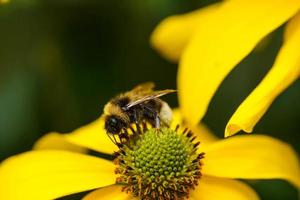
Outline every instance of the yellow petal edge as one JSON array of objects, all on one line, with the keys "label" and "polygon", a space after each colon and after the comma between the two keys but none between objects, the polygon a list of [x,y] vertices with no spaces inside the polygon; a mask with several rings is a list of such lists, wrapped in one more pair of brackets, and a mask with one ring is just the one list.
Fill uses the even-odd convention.
[{"label": "yellow petal edge", "polygon": [[201,24],[205,22],[219,7],[220,3],[216,3],[201,9],[192,12],[187,14],[179,15],[172,16],[165,19],[157,26],[151,35],[150,42],[152,47],[158,51],[161,55],[167,59],[172,62],[177,62],[192,36],[197,26],[201,26]]},{"label": "yellow petal edge", "polygon": [[300,53],[299,49],[300,45],[300,13],[296,17],[289,22],[293,26],[287,26],[288,30],[292,30],[289,34],[280,50],[278,55],[272,68],[271,69],[262,81],[248,97],[244,101],[238,108],[230,119],[226,127],[225,132],[225,137],[230,136],[242,130],[249,133],[252,132],[253,128],[256,124],[262,117],[275,99],[289,86],[296,80],[297,80],[300,74]]},{"label": "yellow petal edge", "polygon": [[49,133],[43,136],[34,144],[33,149],[36,150],[47,150],[51,149],[64,150],[75,152],[86,153],[87,151],[87,149],[85,148],[71,143],[66,140],[63,134],[52,132],[53,133]]},{"label": "yellow petal edge", "polygon": [[[113,152],[118,150],[117,146],[110,140],[106,133],[104,129],[104,119],[101,117],[96,120],[75,130],[70,133],[61,134],[55,133],[50,133],[38,140],[34,147],[36,149],[57,149],[74,150],[74,145],[75,147],[80,147],[83,149],[88,149],[103,153],[112,154]],[[73,145],[73,147],[71,146],[69,145]]]},{"label": "yellow petal edge", "polygon": [[199,25],[188,45],[184,51],[180,61],[178,75],[178,81],[179,101],[183,116],[187,120],[192,124],[196,124],[202,119],[215,92],[223,80],[234,67],[246,56],[250,53],[259,41],[272,31],[281,25],[294,15],[299,9],[300,5],[300,1],[296,0],[254,0],[248,1],[234,0],[224,1],[224,2],[218,9],[213,16],[206,20],[204,24]]}]

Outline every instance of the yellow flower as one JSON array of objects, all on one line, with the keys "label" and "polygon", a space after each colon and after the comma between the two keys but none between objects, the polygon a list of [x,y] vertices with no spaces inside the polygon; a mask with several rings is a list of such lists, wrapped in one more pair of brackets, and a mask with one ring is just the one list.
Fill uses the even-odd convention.
[{"label": "yellow flower", "polygon": [[179,99],[182,114],[185,118],[189,119],[191,124],[195,125],[202,119],[213,96],[220,84],[233,68],[247,56],[261,40],[271,32],[283,24],[288,21],[285,27],[284,40],[283,44],[270,71],[250,95],[245,99],[232,116],[225,129],[225,135],[226,137],[234,134],[241,130],[248,132],[252,132],[254,126],[264,114],[275,98],[298,78],[300,73],[300,53],[299,49],[300,43],[300,0],[227,0],[187,14],[172,16],[166,19],[157,27],[152,36],[151,40],[152,46],[158,50],[161,54],[170,60],[175,62],[179,61],[178,88],[182,93]]},{"label": "yellow flower", "polygon": [[[103,200],[108,199],[121,200],[134,199],[128,194],[121,191],[122,185],[115,184],[117,176],[114,172],[115,166],[112,162],[99,157],[83,154],[87,149],[109,154],[118,149],[109,139],[103,128],[103,121],[101,117],[94,122],[67,134],[50,133],[39,140],[34,147],[36,150],[17,155],[7,159],[0,166],[0,199],[11,200],[48,200],[84,191],[95,190],[83,198],[87,200]],[[259,199],[256,193],[244,183],[235,179],[283,179],[288,181],[300,190],[300,173],[299,162],[296,154],[290,146],[276,139],[261,135],[242,135],[220,140],[210,133],[204,125],[191,128],[201,142],[199,150],[205,153],[202,163],[203,165],[201,171],[202,175],[195,190],[190,190],[190,199],[212,200],[219,199],[242,200],[255,200]],[[171,127],[181,122],[180,112],[174,109],[174,118]]]},{"label": "yellow flower", "polygon": [[[203,124],[196,125],[207,106],[208,101],[226,72],[233,63],[237,62],[237,55],[233,54],[231,58],[225,57],[229,52],[223,52],[223,49],[215,55],[219,58],[212,63],[207,61],[213,58],[210,51],[215,50],[214,45],[207,44],[209,48],[207,52],[198,47],[199,38],[204,38],[198,35],[200,28],[193,38],[195,42],[190,42],[183,56],[179,74],[179,86],[180,110],[174,110],[174,117],[171,127],[182,123],[183,116],[190,129],[194,132],[201,143],[198,150],[205,153],[205,157],[201,159],[202,165],[201,171],[202,175],[195,189],[190,191],[190,200],[214,200],[219,199],[242,200],[255,200],[260,199],[254,191],[244,183],[236,179],[284,179],[300,190],[300,170],[298,157],[292,148],[287,144],[276,139],[262,135],[242,135],[220,140],[213,135]],[[94,122],[78,129],[68,134],[50,133],[39,140],[35,145],[34,150],[9,158],[0,164],[0,199],[11,200],[43,200],[53,199],[75,193],[92,190],[84,199],[89,200],[103,200],[107,199],[122,200],[135,199],[128,194],[121,191],[122,185],[116,184],[115,165],[110,161],[95,156],[83,154],[90,150],[110,154],[118,149],[108,138],[104,130],[103,118],[99,118]],[[176,26],[181,33],[179,37],[187,39],[193,31],[194,18],[192,14],[187,23],[188,27],[181,29],[182,25]],[[203,53],[203,58],[207,64],[207,68],[190,67],[189,62],[201,62],[197,59],[189,59],[197,52]],[[249,32],[249,42],[261,34],[263,27],[271,26],[267,20],[264,25],[254,31]],[[231,31],[227,29],[224,33],[224,37],[228,36],[238,28],[241,34],[244,26],[238,26]],[[226,12],[233,11],[233,4],[227,2],[245,2],[241,0],[237,1],[229,0],[222,4],[231,5]],[[242,52],[236,54],[246,54],[246,49],[250,50],[249,44],[245,47],[239,43]],[[270,23],[278,25],[277,15],[273,10],[274,15]],[[221,47],[226,49],[226,42],[219,39],[223,33],[214,39],[222,42]],[[274,1],[270,8],[278,6],[281,1]],[[204,12],[215,9],[221,4],[211,7]],[[198,94],[204,94],[203,100],[199,101]],[[204,24],[212,26],[210,20],[205,20]],[[213,64],[221,66],[212,70]],[[255,23],[252,21],[246,24],[250,26]],[[209,14],[211,20],[217,19]],[[293,28],[289,35],[294,35]],[[205,31],[201,34],[211,35]],[[235,50],[234,44],[230,49]],[[182,43],[177,46],[186,46]],[[202,10],[198,15],[203,15]],[[246,16],[246,12],[240,12]],[[200,77],[201,73],[206,76]],[[189,87],[194,84],[195,88]],[[240,37],[245,37],[242,33]]]}]

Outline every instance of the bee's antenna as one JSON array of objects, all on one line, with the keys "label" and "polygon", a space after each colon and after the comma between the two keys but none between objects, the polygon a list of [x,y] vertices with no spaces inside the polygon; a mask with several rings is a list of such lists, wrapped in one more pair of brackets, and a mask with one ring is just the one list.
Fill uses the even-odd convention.
[{"label": "bee's antenna", "polygon": [[115,138],[114,139],[114,135],[112,140],[112,136],[111,138],[110,133],[106,132],[107,135],[112,142],[116,145],[117,145],[117,142]]}]

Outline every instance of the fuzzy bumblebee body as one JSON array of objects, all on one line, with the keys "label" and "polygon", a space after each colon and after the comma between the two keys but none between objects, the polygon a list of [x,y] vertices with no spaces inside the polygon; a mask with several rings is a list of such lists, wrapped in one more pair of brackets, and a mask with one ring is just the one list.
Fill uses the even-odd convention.
[{"label": "fuzzy bumblebee body", "polygon": [[172,111],[168,104],[160,99],[159,97],[169,93],[175,92],[175,90],[163,90],[153,91],[154,85],[153,83],[146,83],[137,86],[132,90],[119,95],[111,100],[105,105],[104,110],[105,128],[108,133],[113,134],[119,134],[122,130],[126,130],[128,128],[133,124],[138,124],[141,122],[146,122],[157,128],[161,126],[167,126],[170,124],[172,117]]}]

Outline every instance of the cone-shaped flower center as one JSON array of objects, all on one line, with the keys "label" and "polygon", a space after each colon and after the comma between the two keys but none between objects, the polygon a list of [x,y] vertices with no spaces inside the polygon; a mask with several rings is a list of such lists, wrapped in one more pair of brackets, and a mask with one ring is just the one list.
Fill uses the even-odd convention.
[{"label": "cone-shaped flower center", "polygon": [[120,150],[118,155],[115,161],[118,165],[116,173],[121,175],[117,180],[117,183],[124,184],[123,190],[135,196],[145,200],[164,199],[182,199],[188,196],[190,189],[194,188],[201,176],[201,166],[200,159],[203,158],[203,154],[197,153],[197,147],[199,143],[194,144],[193,141],[196,137],[192,137],[192,133],[186,131],[180,134],[175,130],[168,128],[162,128],[160,129],[150,129],[129,140]]}]

